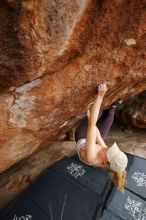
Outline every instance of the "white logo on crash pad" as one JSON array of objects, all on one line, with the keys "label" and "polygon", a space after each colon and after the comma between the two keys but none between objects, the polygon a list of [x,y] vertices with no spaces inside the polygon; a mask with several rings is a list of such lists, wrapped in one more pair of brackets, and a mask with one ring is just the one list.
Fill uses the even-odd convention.
[{"label": "white logo on crash pad", "polygon": [[81,165],[77,164],[76,164],[72,162],[68,167],[67,165],[67,169],[70,174],[76,178],[83,176],[85,174],[85,170],[84,169]]},{"label": "white logo on crash pad", "polygon": [[31,220],[32,218],[32,216],[31,215],[27,215],[19,217],[16,216],[16,213],[13,219],[14,220]]},{"label": "white logo on crash pad", "polygon": [[135,220],[146,220],[146,209],[143,204],[139,201],[134,200],[132,199],[128,196],[125,206],[125,210],[126,208],[129,212],[129,214],[133,216]]},{"label": "white logo on crash pad", "polygon": [[137,184],[137,186],[144,187],[146,187],[146,174],[139,172],[134,172],[134,175],[133,173],[132,177],[135,181]]}]

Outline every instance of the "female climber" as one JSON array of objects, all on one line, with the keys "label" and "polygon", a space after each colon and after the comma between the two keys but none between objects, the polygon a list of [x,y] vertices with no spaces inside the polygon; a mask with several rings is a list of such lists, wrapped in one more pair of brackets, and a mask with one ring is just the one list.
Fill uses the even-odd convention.
[{"label": "female climber", "polygon": [[110,148],[105,144],[104,140],[113,122],[114,117],[115,109],[120,103],[119,100],[112,105],[110,109],[104,111],[100,110],[101,104],[104,96],[107,91],[107,84],[103,83],[98,86],[97,96],[94,103],[91,108],[88,108],[87,113],[87,117],[81,121],[75,132],[75,140],[77,143],[77,150],[80,160],[89,165],[103,167],[109,167],[113,171],[111,176],[113,181],[119,190],[123,192],[124,188],[126,175],[125,167],[126,169],[128,160],[126,154],[119,149],[117,144],[115,142]]}]

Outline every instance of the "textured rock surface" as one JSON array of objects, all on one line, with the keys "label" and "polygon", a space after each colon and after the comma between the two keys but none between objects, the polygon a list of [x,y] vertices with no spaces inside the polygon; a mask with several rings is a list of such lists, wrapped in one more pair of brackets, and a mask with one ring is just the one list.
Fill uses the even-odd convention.
[{"label": "textured rock surface", "polygon": [[128,125],[130,124],[140,128],[146,128],[146,91],[144,91],[144,92],[136,96],[129,100],[125,101],[118,112],[118,118],[120,118],[124,123]]},{"label": "textured rock surface", "polygon": [[95,90],[97,83],[102,83],[105,79],[109,84],[109,89],[103,103],[103,108],[109,105],[118,98],[122,98],[126,99],[135,95],[146,89],[146,65],[145,58],[146,36],[146,13],[144,5],[146,0],[132,0],[128,1],[122,0],[107,1],[95,0],[33,0],[2,0],[0,4],[0,79],[1,83],[0,92],[0,174],[23,160],[40,151],[45,144],[50,142],[58,135],[64,133],[68,130],[82,117],[88,103],[92,102],[95,96]]},{"label": "textured rock surface", "polygon": [[0,67],[1,68],[0,75],[0,80],[3,81],[1,88],[1,90],[7,89],[29,81],[50,74],[52,74],[58,71],[81,53],[88,39],[88,35],[90,34],[92,25],[92,19],[95,13],[94,11],[95,1],[87,0],[64,0],[66,1],[58,0],[34,0],[36,1],[28,0],[24,0],[20,1],[16,0],[4,0],[0,2],[0,19],[1,23],[0,34],[0,58],[1,62]]}]

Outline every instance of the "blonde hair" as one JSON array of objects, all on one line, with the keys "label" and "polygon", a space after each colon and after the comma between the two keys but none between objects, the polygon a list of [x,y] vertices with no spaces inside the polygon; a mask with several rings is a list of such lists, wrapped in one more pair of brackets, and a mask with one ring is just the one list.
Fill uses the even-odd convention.
[{"label": "blonde hair", "polygon": [[119,191],[124,192],[124,189],[126,181],[127,172],[125,171],[120,172],[116,173],[118,172],[112,172],[110,175],[113,182]]}]

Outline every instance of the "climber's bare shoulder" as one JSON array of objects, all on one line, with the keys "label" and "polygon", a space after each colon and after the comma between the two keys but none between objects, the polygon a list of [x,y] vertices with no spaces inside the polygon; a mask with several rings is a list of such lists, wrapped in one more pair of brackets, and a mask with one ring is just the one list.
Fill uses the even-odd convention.
[{"label": "climber's bare shoulder", "polygon": [[[81,160],[85,162],[86,163],[95,164],[96,162],[96,156],[94,160],[93,158],[92,161],[90,161],[92,160],[88,161],[87,156],[87,151],[85,146],[81,148],[79,152]],[[95,150],[95,156],[97,154],[97,150]]]}]

